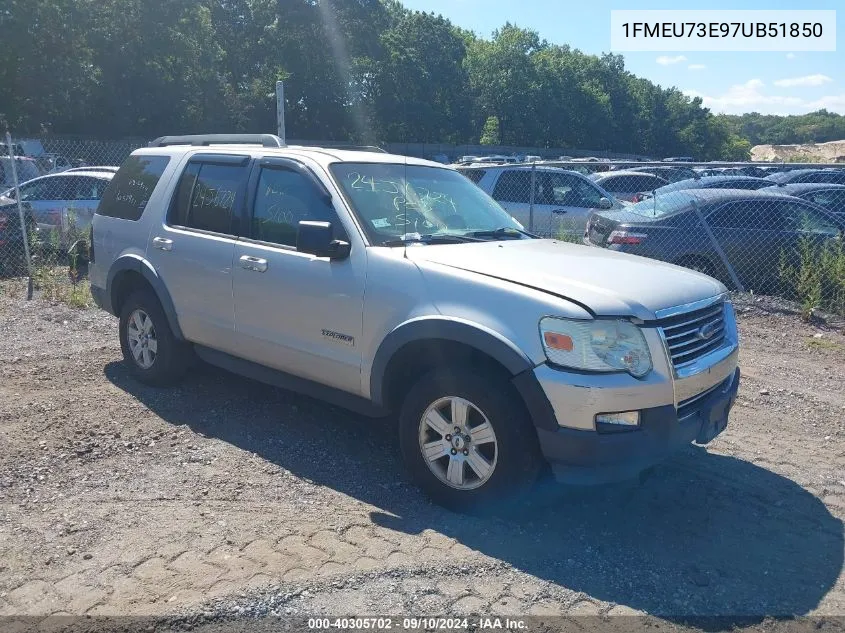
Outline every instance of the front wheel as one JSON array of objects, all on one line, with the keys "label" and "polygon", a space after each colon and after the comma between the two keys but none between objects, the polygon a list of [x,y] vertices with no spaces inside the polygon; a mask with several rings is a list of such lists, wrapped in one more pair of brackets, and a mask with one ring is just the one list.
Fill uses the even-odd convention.
[{"label": "front wheel", "polygon": [[411,477],[434,502],[456,511],[471,511],[510,501],[529,491],[536,479],[542,462],[538,447],[536,433],[520,398],[507,379],[495,373],[474,371],[470,368],[433,370],[412,386],[406,397],[400,413],[400,445],[405,463]]}]

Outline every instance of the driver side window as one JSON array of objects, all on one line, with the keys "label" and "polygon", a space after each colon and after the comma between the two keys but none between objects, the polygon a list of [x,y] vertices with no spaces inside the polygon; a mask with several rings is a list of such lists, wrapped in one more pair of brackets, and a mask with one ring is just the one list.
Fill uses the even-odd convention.
[{"label": "driver side window", "polygon": [[250,236],[254,239],[281,245],[295,247],[297,242],[298,226],[299,221],[315,221],[332,222],[336,236],[340,230],[339,221],[333,208],[316,194],[313,184],[299,173],[288,169],[276,167],[263,167],[260,174],[253,211]]}]

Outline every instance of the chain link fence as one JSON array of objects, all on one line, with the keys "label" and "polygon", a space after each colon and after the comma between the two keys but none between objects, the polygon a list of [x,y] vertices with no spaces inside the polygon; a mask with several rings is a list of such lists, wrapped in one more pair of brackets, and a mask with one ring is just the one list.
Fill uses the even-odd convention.
[{"label": "chain link fence", "polygon": [[458,170],[495,199],[530,232],[545,237],[647,257],[693,269],[721,280],[731,290],[773,295],[799,301],[808,316],[820,311],[845,316],[845,170],[842,165],[599,161],[540,161],[529,164],[477,165],[459,166]]},{"label": "chain link fence", "polygon": [[91,303],[86,277],[88,236],[94,212],[105,189],[118,167],[133,150],[144,145],[146,141],[96,141],[83,139],[29,138],[8,136],[0,139],[0,291],[10,295],[42,296],[82,307]]},{"label": "chain link fence", "polygon": [[[530,232],[545,237],[635,254],[691,268],[720,279],[731,289],[778,296],[799,301],[807,314],[820,311],[845,315],[845,169],[842,165],[739,163],[643,162],[589,158],[514,164],[474,164],[457,166],[460,172],[493,197]],[[91,302],[86,277],[88,234],[99,199],[117,169],[133,150],[147,144],[144,139],[114,142],[73,139],[9,137],[0,141],[0,292],[30,296],[34,294],[82,306]]]}]

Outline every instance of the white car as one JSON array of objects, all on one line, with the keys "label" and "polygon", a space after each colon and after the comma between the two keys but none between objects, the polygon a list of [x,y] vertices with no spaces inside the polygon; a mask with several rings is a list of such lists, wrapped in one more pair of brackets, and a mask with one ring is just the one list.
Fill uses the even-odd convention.
[{"label": "white car", "polygon": [[[30,204],[42,236],[42,240],[46,246],[54,246],[62,250],[71,246],[76,237],[89,229],[94,214],[104,191],[114,175],[114,172],[90,171],[50,174],[32,179],[19,186],[22,201]],[[12,198],[16,196],[13,188],[0,194]]]},{"label": "white car", "polygon": [[[561,232],[573,237],[582,237],[592,210],[622,208],[621,204],[610,194],[585,176],[577,172],[549,166],[502,166],[485,168],[459,168],[460,172],[474,182],[502,206],[524,227],[535,234],[547,237],[562,237]],[[532,173],[534,182],[533,213],[532,219],[532,197],[531,193]]]}]

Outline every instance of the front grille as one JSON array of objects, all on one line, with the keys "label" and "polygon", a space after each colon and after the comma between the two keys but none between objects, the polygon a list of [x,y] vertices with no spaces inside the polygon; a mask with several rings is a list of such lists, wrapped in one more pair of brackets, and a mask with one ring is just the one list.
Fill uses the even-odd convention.
[{"label": "front grille", "polygon": [[[673,365],[676,369],[690,364],[705,355],[717,349],[723,345],[725,338],[724,305],[721,301],[715,304],[689,312],[664,318],[657,322],[657,326],[663,333]],[[708,338],[702,337],[702,332],[711,333]]]}]

